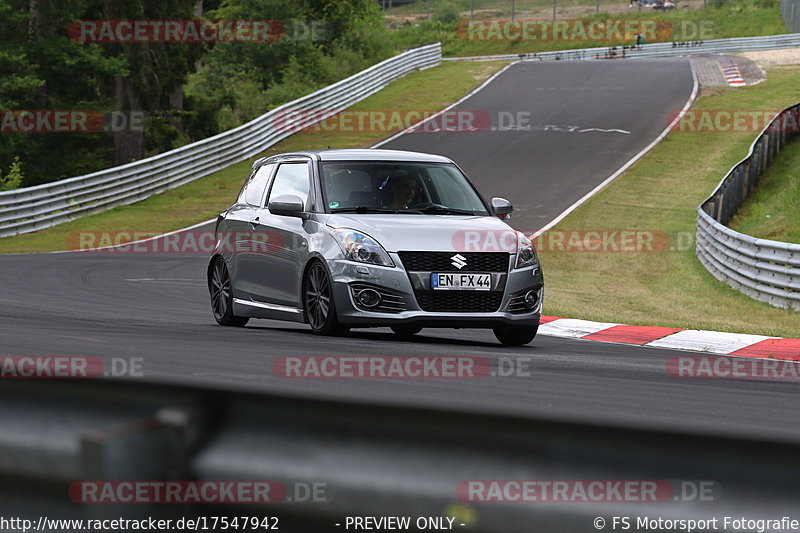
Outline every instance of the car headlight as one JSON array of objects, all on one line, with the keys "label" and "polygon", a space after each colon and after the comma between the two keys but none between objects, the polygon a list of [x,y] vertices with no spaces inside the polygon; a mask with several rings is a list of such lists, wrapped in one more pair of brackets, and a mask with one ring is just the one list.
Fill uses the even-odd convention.
[{"label": "car headlight", "polygon": [[532,241],[521,232],[518,232],[518,248],[515,268],[524,268],[538,264],[538,259],[536,251]]},{"label": "car headlight", "polygon": [[343,250],[346,259],[359,262],[368,263],[391,267],[395,266],[391,258],[382,246],[375,240],[366,234],[350,229],[341,228],[332,230],[333,235]]}]

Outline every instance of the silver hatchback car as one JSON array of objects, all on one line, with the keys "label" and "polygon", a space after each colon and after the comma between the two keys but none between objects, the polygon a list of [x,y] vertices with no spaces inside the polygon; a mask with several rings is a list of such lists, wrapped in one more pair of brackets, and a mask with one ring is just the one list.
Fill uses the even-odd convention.
[{"label": "silver hatchback car", "polygon": [[208,267],[208,282],[215,321],[224,326],[244,326],[251,317],[308,323],[317,335],[340,335],[359,327],[390,327],[396,334],[410,337],[425,327],[462,328],[490,328],[503,345],[520,346],[533,341],[540,321],[544,282],[539,260],[531,240],[502,221],[513,211],[510,202],[499,197],[487,202],[453,161],[441,156],[401,151],[368,149],[364,150],[330,150],[289,153],[256,160],[235,204],[219,215],[216,225],[216,245]]}]

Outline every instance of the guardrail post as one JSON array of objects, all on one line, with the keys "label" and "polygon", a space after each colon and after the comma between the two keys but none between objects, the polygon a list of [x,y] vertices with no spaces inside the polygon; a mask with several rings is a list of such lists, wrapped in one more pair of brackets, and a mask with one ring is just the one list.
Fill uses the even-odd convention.
[{"label": "guardrail post", "polygon": [[[75,482],[112,481],[147,481],[186,480],[190,477],[192,424],[198,419],[196,414],[186,410],[172,409],[163,409],[154,417],[122,426],[90,432],[82,437],[80,453],[83,479]],[[131,504],[86,504],[87,513],[97,519],[136,515],[142,517],[160,515],[168,511],[170,517],[179,513],[179,505],[161,506],[154,504]],[[81,495],[79,490],[71,495]]]},{"label": "guardrail post", "polygon": [[780,119],[779,118],[776,120],[774,120],[772,125],[770,128],[771,141],[772,147],[770,161],[773,162],[779,151],[779,128],[778,123]]},{"label": "guardrail post", "polygon": [[735,171],[735,178],[739,194],[736,208],[738,209],[746,199],[749,193],[748,189],[749,187],[748,178],[741,167],[738,167]]}]

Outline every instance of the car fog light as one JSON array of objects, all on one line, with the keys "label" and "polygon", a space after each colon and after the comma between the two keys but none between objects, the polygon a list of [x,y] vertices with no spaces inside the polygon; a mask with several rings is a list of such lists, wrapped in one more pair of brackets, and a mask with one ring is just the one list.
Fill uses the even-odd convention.
[{"label": "car fog light", "polygon": [[381,299],[380,294],[376,291],[372,289],[365,289],[360,291],[357,297],[359,304],[364,307],[371,308],[376,306],[380,303]]},{"label": "car fog light", "polygon": [[525,306],[528,310],[533,310],[536,306],[538,302],[538,295],[536,291],[530,290],[532,291],[527,292],[524,298],[524,302]]}]

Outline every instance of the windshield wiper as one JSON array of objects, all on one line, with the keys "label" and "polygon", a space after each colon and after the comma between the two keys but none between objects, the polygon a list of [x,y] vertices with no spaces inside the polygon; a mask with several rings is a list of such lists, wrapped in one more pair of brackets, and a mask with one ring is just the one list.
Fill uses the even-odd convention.
[{"label": "windshield wiper", "polygon": [[331,213],[349,213],[366,214],[370,213],[393,214],[411,213],[412,214],[421,214],[422,212],[418,210],[408,209],[401,209],[381,208],[365,206],[354,206],[356,207],[336,208],[331,209]]},{"label": "windshield wiper", "polygon": [[462,215],[478,216],[480,214],[474,211],[452,208],[434,206],[430,206],[419,210],[423,213]]}]

